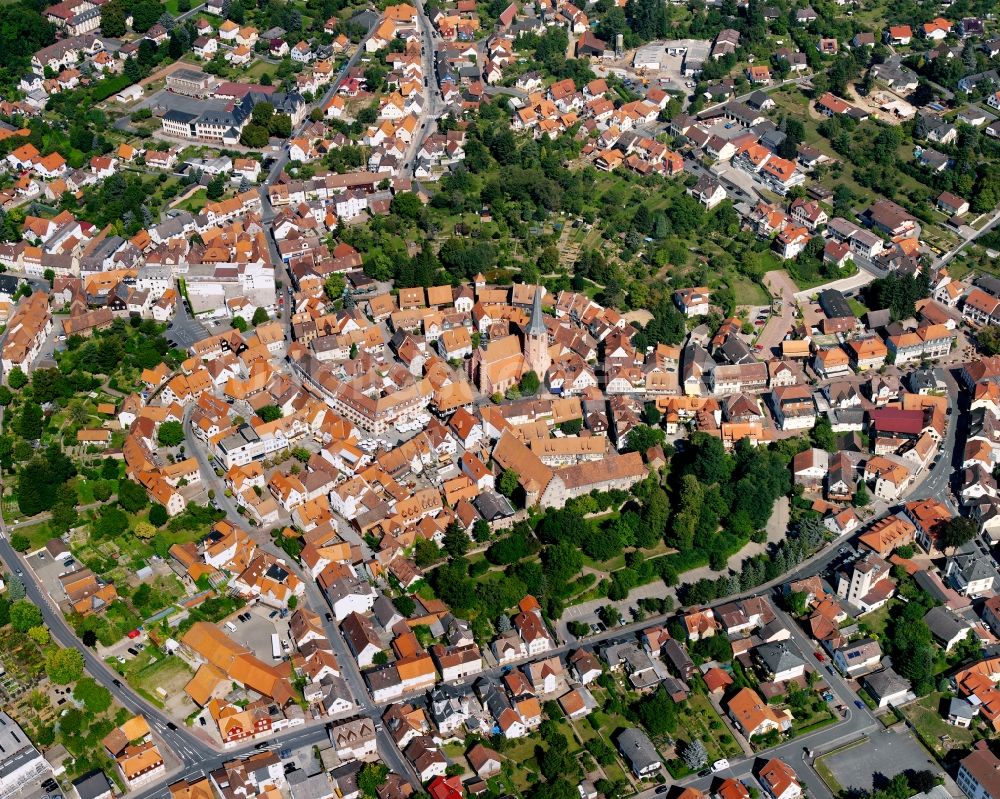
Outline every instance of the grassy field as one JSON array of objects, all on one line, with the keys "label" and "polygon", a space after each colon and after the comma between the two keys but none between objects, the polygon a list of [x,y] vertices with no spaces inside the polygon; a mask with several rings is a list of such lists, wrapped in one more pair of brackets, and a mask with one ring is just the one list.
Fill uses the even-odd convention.
[{"label": "grassy field", "polygon": [[164,704],[162,696],[156,691],[160,687],[168,697],[179,694],[194,674],[181,658],[158,655],[151,647],[148,647],[122,666],[115,661],[112,667],[120,667],[129,683],[141,694],[160,707]]},{"label": "grassy field", "polygon": [[709,755],[709,763],[722,758],[741,756],[742,750],[719,715],[715,710],[707,696],[695,693],[691,695],[687,702],[687,710],[683,713],[684,729],[678,734],[682,737],[687,736],[697,736],[702,740]]},{"label": "grassy field", "polygon": [[30,543],[27,551],[32,551],[40,548],[46,544],[53,536],[48,523],[43,521],[29,526],[19,528],[12,532],[12,535],[18,535],[27,537]]},{"label": "grassy field", "polygon": [[766,305],[770,304],[770,298],[765,289],[760,285],[732,270],[727,270],[724,275],[725,280],[732,288],[738,305]]},{"label": "grassy field", "polygon": [[940,713],[940,706],[947,696],[939,692],[934,692],[903,708],[902,712],[911,721],[925,745],[932,748],[938,757],[945,757],[950,751],[966,749],[970,747],[975,737],[973,731],[956,727],[947,723]]},{"label": "grassy field", "polygon": [[200,189],[174,207],[193,213],[197,213],[205,206],[208,201],[207,196],[207,191],[204,189]]},{"label": "grassy field", "polygon": [[241,82],[254,83],[258,83],[263,74],[270,73],[273,77],[275,66],[263,60],[255,60],[240,76]]}]

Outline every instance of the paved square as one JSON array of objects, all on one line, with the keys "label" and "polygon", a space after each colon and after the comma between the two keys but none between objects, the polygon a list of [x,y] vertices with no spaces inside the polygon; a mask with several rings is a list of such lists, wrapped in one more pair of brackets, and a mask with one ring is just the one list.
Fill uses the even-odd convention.
[{"label": "paved square", "polygon": [[901,772],[924,769],[932,766],[930,757],[908,731],[900,733],[884,731],[872,733],[866,742],[824,759],[824,763],[828,766],[841,787],[846,790],[871,791],[874,787],[883,788],[885,782]]}]

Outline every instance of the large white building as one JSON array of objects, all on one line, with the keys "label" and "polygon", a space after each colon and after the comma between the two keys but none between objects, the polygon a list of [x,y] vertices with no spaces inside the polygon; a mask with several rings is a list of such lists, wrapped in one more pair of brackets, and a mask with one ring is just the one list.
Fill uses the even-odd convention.
[{"label": "large white building", "polygon": [[0,713],[0,752],[3,758],[0,762],[0,796],[6,796],[32,781],[51,771],[49,764],[35,747],[17,723],[5,713]]},{"label": "large white building", "polygon": [[971,799],[1000,799],[1000,759],[989,750],[985,741],[980,741],[976,748],[962,760],[956,781],[959,788]]}]

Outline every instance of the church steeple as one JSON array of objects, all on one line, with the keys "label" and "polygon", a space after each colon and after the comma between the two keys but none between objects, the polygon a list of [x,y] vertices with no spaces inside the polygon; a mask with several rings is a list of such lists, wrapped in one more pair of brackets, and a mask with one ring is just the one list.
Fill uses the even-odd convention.
[{"label": "church steeple", "polygon": [[547,330],[544,321],[541,299],[542,299],[542,286],[536,286],[533,302],[532,311],[529,325],[526,332],[528,336],[547,336]]},{"label": "church steeple", "polygon": [[528,369],[534,371],[539,378],[543,380],[551,362],[548,350],[548,334],[542,310],[542,286],[536,286],[533,302],[530,321],[525,332],[525,359]]}]

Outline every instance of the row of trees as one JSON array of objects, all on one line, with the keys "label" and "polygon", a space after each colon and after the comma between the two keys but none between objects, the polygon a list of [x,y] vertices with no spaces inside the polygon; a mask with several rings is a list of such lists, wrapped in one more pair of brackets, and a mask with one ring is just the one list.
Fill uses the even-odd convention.
[{"label": "row of trees", "polygon": [[807,559],[823,546],[826,531],[818,517],[810,516],[801,520],[794,531],[768,552],[745,560],[739,573],[724,574],[715,579],[704,578],[694,583],[681,586],[678,597],[685,604],[702,604],[750,590],[758,586],[776,579]]}]

